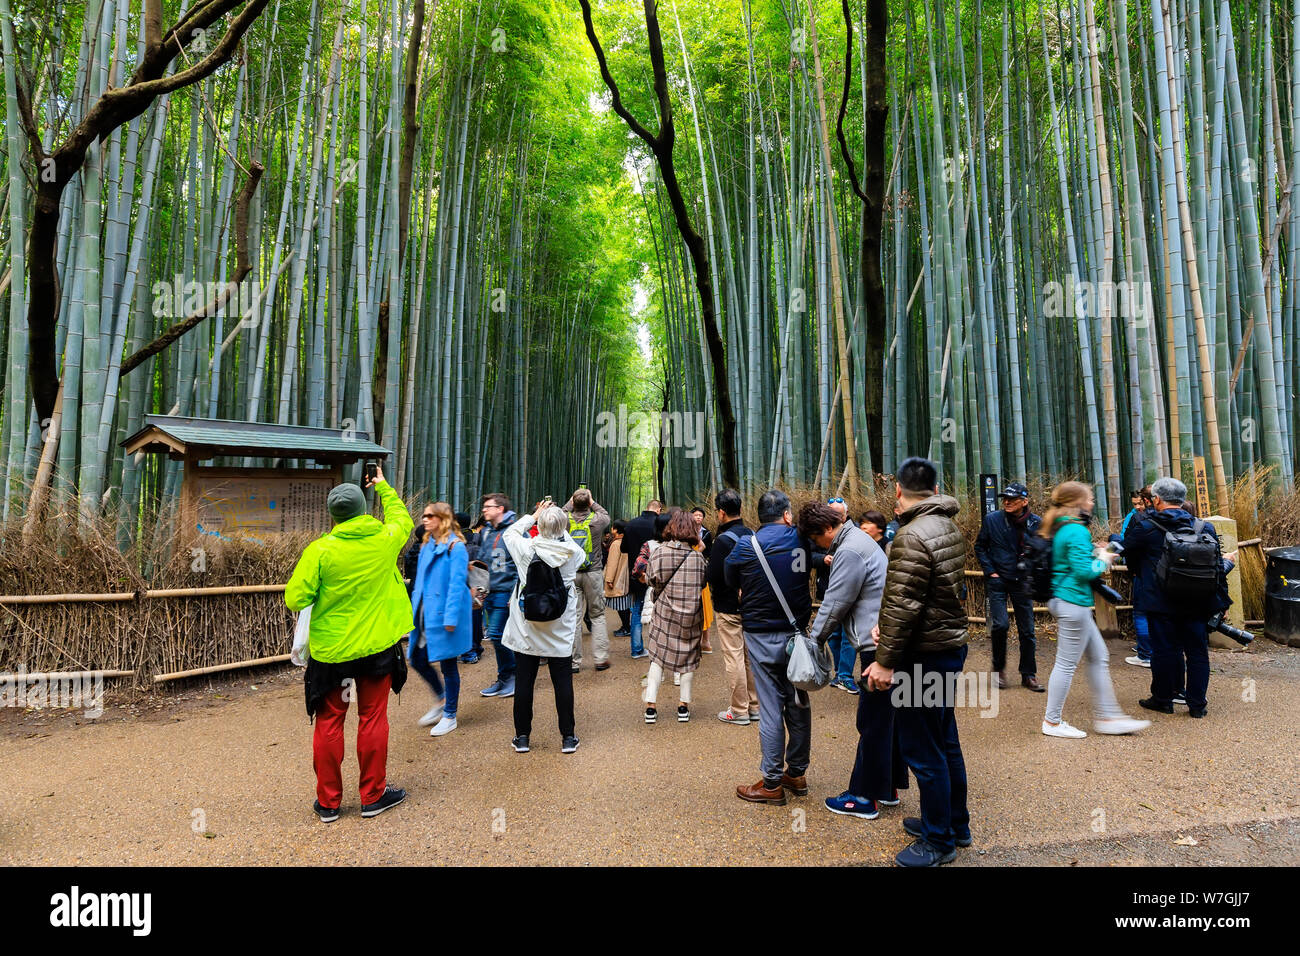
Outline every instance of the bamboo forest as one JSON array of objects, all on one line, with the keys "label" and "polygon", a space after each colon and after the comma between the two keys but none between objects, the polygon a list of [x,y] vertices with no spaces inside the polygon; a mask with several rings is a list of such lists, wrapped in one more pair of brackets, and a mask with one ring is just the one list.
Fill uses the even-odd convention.
[{"label": "bamboo forest", "polygon": [[858,495],[913,454],[936,460],[944,489],[972,493],[980,474],[1091,483],[1103,518],[1127,511],[1129,490],[1169,473],[1192,483],[1200,459],[1213,506],[1226,509],[1238,480],[1293,490],[1299,445],[1300,325],[1300,0],[642,0],[0,0],[4,103],[0,175],[0,457],[6,522],[62,501],[81,522],[117,521],[126,537],[180,495],[182,462],[123,449],[151,414],[362,433],[392,452],[384,467],[397,490],[473,509],[482,494],[501,490],[525,502],[588,482],[612,513],[634,513],[651,494],[686,505],[725,485],[750,491],[776,485]]}]

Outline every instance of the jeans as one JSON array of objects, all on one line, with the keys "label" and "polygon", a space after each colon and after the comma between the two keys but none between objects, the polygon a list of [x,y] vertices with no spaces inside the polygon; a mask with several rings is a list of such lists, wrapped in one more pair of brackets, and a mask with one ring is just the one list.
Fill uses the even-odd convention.
[{"label": "jeans", "polygon": [[1019,645],[1019,670],[1023,678],[1036,676],[1036,661],[1032,595],[1024,591],[1018,583],[1012,584],[1009,591],[1007,583],[998,578],[985,577],[989,609],[989,630],[992,646],[993,670],[999,672],[1005,670],[1007,642],[1010,625],[1007,608],[1008,597],[1014,609]]},{"label": "jeans", "polygon": [[[858,699],[856,722],[859,738],[854,766],[849,780],[848,793],[863,799],[891,799],[895,790],[907,789],[908,785],[907,765],[898,747],[893,705],[888,691],[870,691],[863,682]],[[859,673],[865,672],[875,658],[875,650],[861,652],[861,665]]]},{"label": "jeans", "polygon": [[484,613],[482,608],[474,608],[472,612],[472,652],[481,655],[483,654],[483,648],[482,643],[483,639]]},{"label": "jeans", "polygon": [[630,639],[631,645],[631,655],[636,656],[643,652],[641,613],[644,605],[644,592],[639,596],[634,596],[631,608],[631,635]]},{"label": "jeans", "polygon": [[486,638],[492,641],[497,663],[498,680],[504,682],[514,679],[516,668],[515,654],[502,644],[502,638],[509,615],[510,591],[500,592],[489,592],[485,600],[483,610],[486,622]]},{"label": "jeans", "polygon": [[1160,614],[1148,614],[1147,618],[1152,648],[1151,667],[1151,697],[1160,703],[1170,703],[1185,682],[1185,699],[1189,708],[1205,708],[1210,669],[1208,651],[1208,631],[1204,619],[1193,617],[1178,617]]},{"label": "jeans", "polygon": [[[923,695],[898,694],[896,689],[890,694],[894,707],[899,748],[918,785],[923,839],[942,853],[954,851],[956,838],[969,836],[969,814],[967,806],[967,776],[951,699],[927,703]],[[939,675],[945,688],[960,676],[969,649],[965,645],[953,650],[920,654],[901,663],[896,670],[912,677],[918,664],[924,681],[924,675],[932,672]]]},{"label": "jeans", "polygon": [[515,731],[517,735],[530,735],[532,727],[534,688],[536,677],[542,661],[546,661],[553,686],[560,733],[566,737],[575,734],[574,700],[571,665],[571,657],[541,657],[520,653],[516,657],[518,664],[518,676],[513,704]]},{"label": "jeans", "polygon": [[[1136,654],[1140,659],[1149,663],[1152,656],[1152,648],[1147,617],[1145,612],[1133,610],[1133,620],[1136,637]],[[1132,603],[1137,604],[1140,594],[1140,583],[1135,574],[1132,586]]]},{"label": "jeans", "polygon": [[811,741],[811,711],[808,693],[796,690],[786,674],[789,658],[785,648],[793,632],[744,632],[744,639],[753,669],[754,682],[759,702],[761,757],[760,768],[765,786],[771,789],[779,788],[783,773],[796,777],[804,775],[809,765]]},{"label": "jeans", "polygon": [[[456,657],[438,662],[442,672],[442,681],[427,656],[427,647],[415,647],[411,653],[411,665],[429,685],[435,696],[445,698],[444,713],[447,718],[454,718],[457,712],[460,687],[460,680]],[[445,693],[443,684],[445,680]]]},{"label": "jeans", "polygon": [[828,644],[832,657],[836,663],[836,672],[835,679],[840,682],[855,679],[854,668],[857,661],[857,652],[852,645],[852,642],[845,637],[842,626],[836,628],[828,639]]},{"label": "jeans", "polygon": [[1097,720],[1113,719],[1125,716],[1116,699],[1108,668],[1108,653],[1104,640],[1097,627],[1092,609],[1055,598],[1049,602],[1049,609],[1058,622],[1058,645],[1056,657],[1048,682],[1046,721],[1055,724],[1061,722],[1061,713],[1079,662],[1087,657],[1087,673],[1091,687],[1094,712]]}]

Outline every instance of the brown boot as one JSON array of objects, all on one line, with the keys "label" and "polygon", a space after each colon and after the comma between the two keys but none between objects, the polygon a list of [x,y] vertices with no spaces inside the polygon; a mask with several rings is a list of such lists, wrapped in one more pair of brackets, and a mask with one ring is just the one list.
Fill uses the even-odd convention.
[{"label": "brown boot", "polygon": [[736,794],[739,798],[750,802],[767,803],[778,805],[786,805],[786,798],[784,790],[780,785],[771,789],[767,788],[764,779],[752,785],[741,785],[736,788]]},{"label": "brown boot", "polygon": [[802,775],[795,777],[788,774],[783,774],[781,785],[783,789],[787,789],[799,796],[805,796],[810,792],[806,782],[806,777]]}]

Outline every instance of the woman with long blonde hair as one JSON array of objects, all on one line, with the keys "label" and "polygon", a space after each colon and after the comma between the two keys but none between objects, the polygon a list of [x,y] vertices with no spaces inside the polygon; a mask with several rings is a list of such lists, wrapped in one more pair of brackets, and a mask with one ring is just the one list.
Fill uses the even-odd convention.
[{"label": "woman with long blonde hair", "polygon": [[1041,728],[1044,735],[1067,738],[1085,738],[1087,733],[1062,719],[1062,710],[1079,662],[1087,657],[1087,671],[1093,694],[1094,728],[1102,734],[1126,734],[1141,731],[1151,722],[1126,716],[1116,700],[1108,668],[1108,652],[1093,615],[1092,583],[1108,569],[1116,554],[1094,545],[1087,529],[1096,500],[1091,486],[1071,480],[1054,488],[1038,534],[1052,541],[1052,598],[1048,606],[1058,625],[1056,660],[1049,678],[1046,714]]},{"label": "woman with long blonde hair", "polygon": [[[460,681],[457,663],[459,657],[471,649],[473,612],[472,596],[467,583],[469,556],[463,535],[450,505],[445,502],[435,502],[425,506],[422,515],[424,535],[418,558],[418,568],[411,594],[414,622],[408,652],[411,665],[429,685],[435,697],[435,704],[418,722],[420,726],[432,726],[430,736],[442,736],[456,729]],[[432,665],[438,661],[442,679]]]}]

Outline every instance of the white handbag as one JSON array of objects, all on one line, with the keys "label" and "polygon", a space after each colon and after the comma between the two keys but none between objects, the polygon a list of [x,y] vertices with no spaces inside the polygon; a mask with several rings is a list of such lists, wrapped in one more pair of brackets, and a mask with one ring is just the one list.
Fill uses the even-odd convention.
[{"label": "white handbag", "polygon": [[298,615],[290,658],[294,666],[305,667],[310,657],[309,649],[310,621],[312,605],[308,605]]}]

